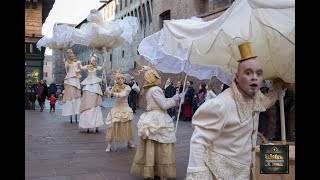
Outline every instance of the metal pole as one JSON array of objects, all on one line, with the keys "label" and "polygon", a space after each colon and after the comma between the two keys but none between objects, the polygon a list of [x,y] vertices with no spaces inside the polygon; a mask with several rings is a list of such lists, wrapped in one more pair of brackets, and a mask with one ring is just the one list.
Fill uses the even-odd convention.
[{"label": "metal pole", "polygon": [[284,107],[284,102],[281,90],[279,93],[279,98],[280,114],[281,130],[281,140],[284,145],[286,142],[286,131],[285,122]]}]

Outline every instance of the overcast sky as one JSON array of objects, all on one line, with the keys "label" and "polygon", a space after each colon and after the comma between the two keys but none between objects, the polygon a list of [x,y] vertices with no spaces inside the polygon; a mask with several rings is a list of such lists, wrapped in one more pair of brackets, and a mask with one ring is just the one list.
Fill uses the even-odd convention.
[{"label": "overcast sky", "polygon": [[[42,30],[42,35],[46,36],[47,37],[52,37],[52,30],[55,23],[61,23],[78,24],[87,17],[91,9],[97,9],[103,5],[103,3],[100,3],[99,0],[55,0],[55,2],[50,12],[43,25]],[[50,48],[46,48],[46,53],[44,54],[51,55],[51,50],[48,49]]]},{"label": "overcast sky", "polygon": [[55,23],[64,23],[77,24],[79,23],[86,18],[89,13],[91,9],[95,8],[97,9],[103,5],[103,3],[100,3],[99,0],[55,0],[55,2],[50,12],[43,25],[42,29],[42,33],[43,35],[48,37],[52,37],[52,29]]}]

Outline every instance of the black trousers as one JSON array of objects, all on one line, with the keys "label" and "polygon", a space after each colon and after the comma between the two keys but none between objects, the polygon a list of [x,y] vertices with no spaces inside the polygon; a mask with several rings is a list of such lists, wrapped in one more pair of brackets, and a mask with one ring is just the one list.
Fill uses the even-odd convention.
[{"label": "black trousers", "polygon": [[131,94],[133,95],[129,95],[128,98],[128,103],[131,109],[135,112],[136,110],[137,96],[136,94]]},{"label": "black trousers", "polygon": [[52,109],[55,110],[55,104],[50,104],[50,112]]}]

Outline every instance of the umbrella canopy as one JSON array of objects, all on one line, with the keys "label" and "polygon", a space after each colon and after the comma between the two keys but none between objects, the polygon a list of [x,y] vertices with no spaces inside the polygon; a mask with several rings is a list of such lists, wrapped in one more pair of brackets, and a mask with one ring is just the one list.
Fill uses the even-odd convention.
[{"label": "umbrella canopy", "polygon": [[36,44],[38,49],[41,49],[42,45],[44,47],[47,47],[51,49],[59,49],[61,50],[65,48],[69,44],[71,40],[71,36],[74,29],[74,28],[71,27],[65,24],[61,25],[59,25],[54,27],[53,30],[53,35],[51,38],[47,37],[42,37]]},{"label": "umbrella canopy", "polygon": [[127,17],[122,20],[110,21],[103,21],[102,14],[98,11],[91,11],[87,18],[89,23],[82,25],[81,29],[76,29],[73,33],[71,38],[74,43],[79,44],[85,45],[100,51],[100,52],[105,48],[109,50],[119,46],[125,41],[132,43],[132,36],[137,32],[138,26],[138,22],[136,17]]},{"label": "umbrella canopy", "polygon": [[289,83],[294,83],[295,73],[295,4],[294,0],[271,0],[267,1],[257,0],[236,0],[231,7],[227,10],[219,17],[211,21],[205,22],[194,19],[168,20],[164,22],[164,28],[160,31],[144,39],[141,43],[138,49],[141,55],[145,56],[151,63],[156,64],[156,68],[161,71],[175,73],[184,71],[191,75],[201,79],[205,78],[209,79],[213,76],[217,76],[224,83],[230,85],[233,77],[232,75],[236,72],[238,64],[237,60],[241,59],[238,45],[250,40],[253,54],[257,56],[264,66],[264,75],[266,79],[272,79],[278,77]]}]

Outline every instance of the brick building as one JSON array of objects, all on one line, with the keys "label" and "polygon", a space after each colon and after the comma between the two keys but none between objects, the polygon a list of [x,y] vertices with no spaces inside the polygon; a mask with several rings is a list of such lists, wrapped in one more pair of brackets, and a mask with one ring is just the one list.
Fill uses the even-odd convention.
[{"label": "brick building", "polygon": [[42,25],[47,17],[49,12],[53,6],[54,0],[25,0],[25,62],[26,66],[25,68],[26,76],[29,77],[28,75],[33,72],[33,75],[38,75],[33,77],[39,80],[43,78],[43,68],[44,52],[45,48],[42,48],[41,51],[36,48],[36,43],[42,36]]},{"label": "brick building", "polygon": [[[162,28],[163,20],[178,19],[188,18],[195,16],[208,20],[214,19],[230,6],[233,1],[229,0],[208,0],[204,1],[190,0],[178,0],[174,1],[166,0],[159,0],[155,1],[151,0],[110,0],[105,2],[106,3],[97,9],[102,13],[104,20],[109,20],[122,19],[127,16],[134,16],[138,18],[140,25],[138,32],[133,38],[132,44],[125,42],[120,46],[111,50],[110,52],[105,52],[103,55],[106,60],[107,71],[109,74],[112,68],[123,68],[125,77],[129,80],[130,75],[136,76],[137,81],[140,85],[144,84],[143,74],[139,75],[135,75],[140,68],[139,64],[143,65],[147,64],[146,60],[141,56],[137,50],[142,39],[158,31]],[[84,65],[88,64],[90,55],[94,51],[91,48],[76,44],[71,47],[78,59]],[[165,80],[170,77],[173,82],[182,81],[186,74],[182,73],[178,74],[161,73],[164,85]],[[222,83],[216,78],[212,78],[211,80],[205,80],[212,85],[218,93]],[[141,92],[138,99],[138,107],[144,108],[146,104],[143,92]],[[199,80],[193,77],[188,77],[188,80],[192,80],[197,90],[200,83]],[[59,76],[55,73],[57,83],[63,82],[63,75]],[[85,19],[74,27],[79,28],[88,21]],[[102,65],[102,58],[98,53],[99,61],[98,65]],[[60,55],[53,51],[54,58]],[[64,67],[60,67],[58,71],[64,71]],[[108,83],[113,82],[108,75]],[[84,72],[83,74],[84,78],[86,75]]]},{"label": "brick building", "polygon": [[36,47],[36,42],[43,37],[42,34],[42,26],[52,7],[55,0],[25,0],[25,108],[29,108],[28,98],[28,92],[30,91],[30,87],[34,80],[38,80],[43,79],[43,65],[45,48],[38,50]]},{"label": "brick building", "polygon": [[[115,19],[122,19],[127,16],[134,16],[139,19],[140,25],[138,33],[134,38],[132,44],[125,43],[119,47],[112,50],[109,57],[106,58],[112,57],[112,67],[120,67],[124,68],[126,72],[133,72],[132,75],[136,77],[136,81],[142,86],[144,83],[143,73],[139,75],[135,75],[141,67],[137,64],[146,65],[147,61],[141,56],[137,50],[142,39],[160,30],[163,26],[163,20],[178,19],[183,19],[190,18],[194,16],[202,18],[206,21],[214,19],[223,13],[232,4],[233,0],[176,0],[174,1],[166,0],[112,0],[116,2],[115,15]],[[164,86],[166,79],[170,77],[173,82],[184,81],[185,73],[176,74],[164,73],[159,73],[162,77],[162,86]],[[206,82],[213,86],[216,92],[220,92],[221,82],[216,78],[214,77],[210,80],[206,80]],[[142,90],[139,94],[138,103],[138,107],[145,108],[146,104],[145,97]],[[186,78],[193,81],[197,90],[201,81],[193,77]],[[130,75],[127,73],[128,80]]]}]

